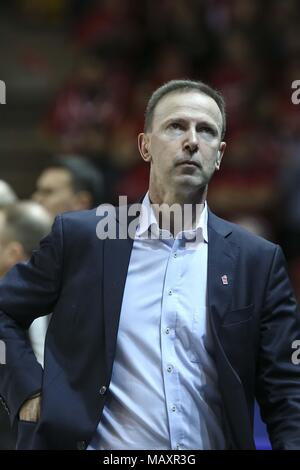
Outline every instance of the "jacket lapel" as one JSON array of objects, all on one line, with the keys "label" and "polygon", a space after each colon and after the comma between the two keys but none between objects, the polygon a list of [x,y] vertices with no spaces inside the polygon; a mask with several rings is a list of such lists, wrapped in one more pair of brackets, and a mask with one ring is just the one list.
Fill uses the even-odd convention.
[{"label": "jacket lapel", "polygon": [[[122,238],[113,239],[107,238],[104,242],[103,269],[103,299],[104,319],[105,341],[105,355],[107,371],[110,377],[115,352],[118,328],[123,296],[129,263],[134,239],[128,238]],[[124,227],[120,227],[118,214],[116,218],[117,226],[117,230],[121,237],[122,237],[121,230],[124,236]],[[128,217],[128,223],[132,221],[133,217]],[[127,223],[126,225],[126,233],[127,231]]]},{"label": "jacket lapel", "polygon": [[221,325],[226,314],[230,308],[233,294],[233,289],[238,289],[238,282],[236,270],[236,264],[239,248],[235,243],[230,242],[230,238],[231,228],[230,224],[217,217],[209,211],[208,227],[208,303],[210,320],[215,347],[215,357],[219,378],[220,388],[223,399],[226,419],[225,421],[229,428],[234,447],[238,449],[255,449],[252,435],[248,409],[245,395],[242,383],[240,378],[235,370],[232,366],[224,350],[222,342],[222,332]]},{"label": "jacket lapel", "polygon": [[213,317],[218,317],[220,322],[230,307],[232,295],[233,287],[236,283],[235,274],[235,267],[238,250],[238,246],[229,242],[227,238],[231,232],[230,224],[223,221],[209,211],[208,224],[208,279],[207,283],[208,293],[208,306]]}]

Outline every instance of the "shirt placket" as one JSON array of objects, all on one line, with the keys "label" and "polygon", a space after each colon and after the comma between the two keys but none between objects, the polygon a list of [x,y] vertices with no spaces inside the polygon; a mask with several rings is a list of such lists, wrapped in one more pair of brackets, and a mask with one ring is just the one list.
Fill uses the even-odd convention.
[{"label": "shirt placket", "polygon": [[161,331],[162,365],[164,384],[164,388],[169,426],[171,448],[175,450],[181,449],[183,439],[181,406],[178,368],[179,364],[175,354],[176,324],[176,319],[178,304],[178,291],[180,275],[180,269],[181,260],[179,248],[179,241],[175,240],[174,242],[168,243],[170,250],[166,272],[162,300]]}]

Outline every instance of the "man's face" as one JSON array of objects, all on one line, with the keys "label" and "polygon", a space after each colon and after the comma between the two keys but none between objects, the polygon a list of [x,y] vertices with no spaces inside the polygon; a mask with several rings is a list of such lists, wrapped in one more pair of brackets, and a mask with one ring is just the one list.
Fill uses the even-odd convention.
[{"label": "man's face", "polygon": [[219,169],[221,160],[226,146],[225,142],[221,142],[222,122],[222,116],[218,106],[214,100],[208,96],[196,91],[173,92],[163,97],[157,105],[153,115],[152,132],[143,135],[140,146],[143,158],[151,163],[150,188],[150,193],[160,196],[169,191],[176,193],[190,189],[193,191],[206,187],[215,170]]},{"label": "man's face", "polygon": [[71,177],[70,173],[67,170],[59,168],[49,168],[44,171],[38,179],[35,192],[32,198],[46,208],[53,217],[59,213],[74,210],[74,207],[76,199],[76,194],[72,188]]}]

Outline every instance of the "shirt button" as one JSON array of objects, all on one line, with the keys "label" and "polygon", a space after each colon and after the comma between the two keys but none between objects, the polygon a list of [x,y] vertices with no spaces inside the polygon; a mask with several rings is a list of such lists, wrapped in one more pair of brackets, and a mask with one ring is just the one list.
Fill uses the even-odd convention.
[{"label": "shirt button", "polygon": [[170,295],[172,295],[172,290],[169,290],[168,295],[172,296]]},{"label": "shirt button", "polygon": [[173,370],[173,366],[169,365],[167,368],[167,370],[170,374]]},{"label": "shirt button", "polygon": [[179,442],[176,446],[176,450],[180,450],[180,445]]},{"label": "shirt button", "polygon": [[100,395],[104,395],[105,394],[107,389],[106,386],[102,386],[99,391]]},{"label": "shirt button", "polygon": [[173,256],[175,257],[173,258],[177,258],[177,253],[175,252]]},{"label": "shirt button", "polygon": [[174,412],[175,412],[177,408],[176,409],[176,405],[173,405],[171,409],[173,413]]},{"label": "shirt button", "polygon": [[170,329],[168,328],[166,328],[165,333],[168,334],[170,333]]}]

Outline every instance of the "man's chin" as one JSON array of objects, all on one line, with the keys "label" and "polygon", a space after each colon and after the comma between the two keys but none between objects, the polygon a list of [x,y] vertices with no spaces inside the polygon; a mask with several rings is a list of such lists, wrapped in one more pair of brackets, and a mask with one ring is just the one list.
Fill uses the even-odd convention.
[{"label": "man's chin", "polygon": [[196,188],[205,187],[208,183],[207,179],[200,178],[194,175],[188,174],[181,174],[175,178],[176,184],[176,185],[181,186],[185,186],[185,185],[190,188],[191,186]]}]

